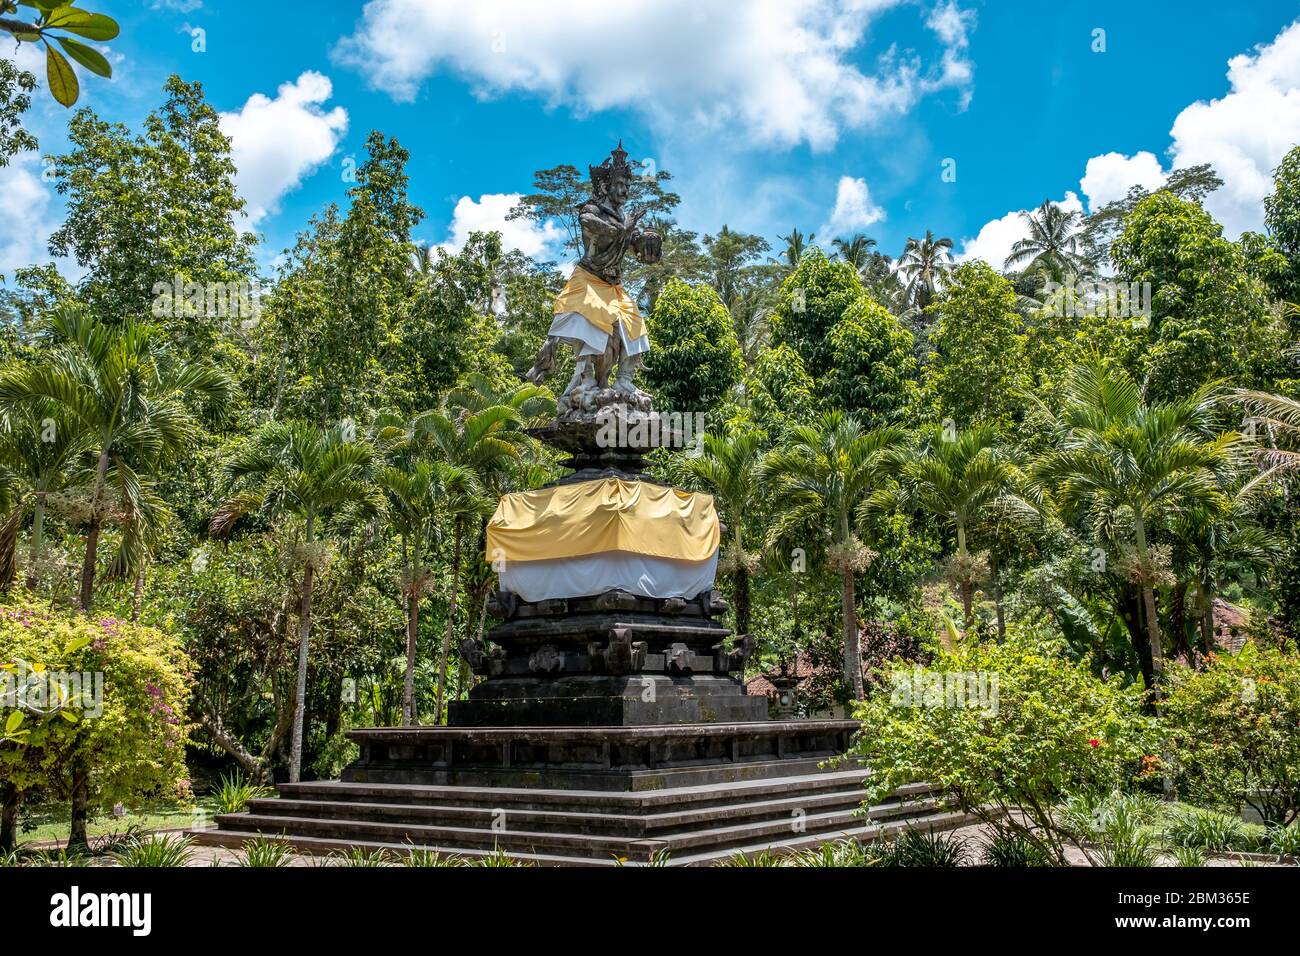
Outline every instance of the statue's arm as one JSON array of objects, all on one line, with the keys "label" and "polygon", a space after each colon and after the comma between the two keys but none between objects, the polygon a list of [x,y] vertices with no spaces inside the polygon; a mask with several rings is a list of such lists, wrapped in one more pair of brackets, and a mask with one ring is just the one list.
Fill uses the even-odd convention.
[{"label": "statue's arm", "polygon": [[614,238],[620,236],[624,231],[624,224],[620,221],[606,216],[593,206],[584,206],[580,213],[580,224],[584,232],[597,236]]}]

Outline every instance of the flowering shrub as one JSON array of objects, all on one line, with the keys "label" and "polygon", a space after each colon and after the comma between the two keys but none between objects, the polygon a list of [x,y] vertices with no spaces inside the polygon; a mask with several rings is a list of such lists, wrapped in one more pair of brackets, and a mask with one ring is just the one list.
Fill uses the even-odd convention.
[{"label": "flowering shrub", "polygon": [[190,663],[176,637],[158,630],[109,617],[88,618],[35,603],[0,604],[0,729],[0,789],[9,819],[18,800],[57,796],[73,802],[73,839],[84,838],[85,817],[91,811],[146,798],[189,796],[184,754],[189,730],[185,715],[190,692]]},{"label": "flowering shrub", "polygon": [[1249,642],[1235,655],[1210,654],[1203,670],[1195,671],[1178,665],[1168,674],[1168,695],[1162,707],[1176,764],[1177,785],[1183,797],[1217,806],[1236,814],[1244,803],[1253,807],[1268,824],[1287,825],[1300,814],[1300,677],[1300,656]]},{"label": "flowering shrub", "polygon": [[[945,804],[1017,832],[1055,860],[1063,861],[1062,831],[1053,808],[1070,795],[1110,793],[1143,772],[1143,759],[1156,749],[1153,721],[1141,713],[1141,690],[1095,677],[1088,661],[1070,661],[1063,642],[1013,626],[1005,642],[959,644],[953,651],[940,654],[929,668],[901,661],[894,664],[905,678],[892,681],[895,693],[878,693],[858,707],[857,716],[863,724],[852,751],[874,772],[868,784],[868,801],[876,801],[901,785],[925,782],[934,784]],[[967,690],[972,687],[982,688],[976,700]]]}]

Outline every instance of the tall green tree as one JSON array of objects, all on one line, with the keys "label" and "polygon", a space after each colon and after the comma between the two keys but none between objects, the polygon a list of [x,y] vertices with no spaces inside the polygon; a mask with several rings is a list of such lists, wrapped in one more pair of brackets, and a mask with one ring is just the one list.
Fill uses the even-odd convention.
[{"label": "tall green tree", "polygon": [[723,560],[733,580],[732,597],[735,608],[736,632],[742,635],[750,633],[751,577],[760,557],[745,549],[745,526],[753,523],[754,513],[761,501],[757,470],[764,444],[764,435],[755,429],[724,434],[706,433],[703,438],[703,453],[698,457],[685,459],[685,469],[714,496],[731,536],[731,543],[724,549]]},{"label": "tall green tree", "polygon": [[1042,273],[1057,283],[1089,271],[1087,261],[1079,250],[1079,229],[1084,217],[1081,211],[1067,211],[1057,204],[1045,199],[1041,206],[1032,212],[1022,211],[1019,216],[1029,231],[1028,236],[1015,242],[1003,268]]},{"label": "tall green tree", "polygon": [[907,303],[919,312],[923,312],[942,290],[948,273],[953,265],[951,251],[953,247],[952,239],[945,237],[935,237],[932,231],[927,230],[924,239],[909,238],[903,252],[898,261],[898,273],[904,284],[904,292]]},{"label": "tall green tree", "polygon": [[662,290],[649,323],[655,346],[644,374],[646,382],[655,392],[661,410],[691,413],[712,411],[738,381],[741,373],[741,354],[729,313],[712,287],[702,284],[693,286],[675,278]]},{"label": "tall green tree", "polygon": [[1032,472],[1068,520],[1076,520],[1108,549],[1107,572],[1121,577],[1140,590],[1147,645],[1139,655],[1149,687],[1158,683],[1164,668],[1164,651],[1155,597],[1156,586],[1169,577],[1168,556],[1155,550],[1156,535],[1167,529],[1172,521],[1199,508],[1221,513],[1228,506],[1217,474],[1241,439],[1237,432],[1217,433],[1214,417],[1219,396],[1213,387],[1204,387],[1189,397],[1172,403],[1145,403],[1132,377],[1095,359],[1071,372],[1064,389],[1065,404],[1058,418],[1040,406],[1057,431],[1060,445],[1035,462]]},{"label": "tall green tree", "polygon": [[[12,368],[0,374],[0,403],[11,408],[29,403],[52,402],[69,424],[83,432],[94,461],[88,508],[86,544],[79,597],[82,611],[91,611],[100,534],[106,520],[115,515],[134,516],[143,503],[142,481],[157,471],[168,456],[186,447],[200,426],[195,410],[228,400],[233,386],[226,373],[205,362],[188,360],[169,347],[160,329],[133,321],[110,326],[83,309],[64,308],[50,318],[54,342],[39,360]],[[116,502],[106,494],[112,487]]]},{"label": "tall green tree", "polygon": [[301,422],[272,422],[263,426],[234,452],[225,469],[233,492],[213,514],[209,529],[216,536],[227,536],[241,519],[254,514],[268,521],[288,514],[301,522],[302,557],[296,677],[289,782],[298,782],[301,776],[308,667],[312,621],[314,577],[323,559],[322,546],[329,529],[323,526],[327,518],[346,509],[362,512],[375,509],[376,504],[371,477],[373,447],[357,438],[354,427],[346,423],[327,429]]},{"label": "tall green tree", "polygon": [[830,568],[839,574],[841,585],[841,612],[844,640],[844,681],[857,701],[864,698],[855,577],[875,555],[857,535],[868,500],[885,485],[898,466],[906,435],[898,428],[884,427],[865,432],[855,419],[834,411],[823,413],[813,424],[794,426],[780,446],[766,454],[757,468],[758,479],[771,490],[779,510],[769,541],[796,540],[801,533],[817,533]]}]

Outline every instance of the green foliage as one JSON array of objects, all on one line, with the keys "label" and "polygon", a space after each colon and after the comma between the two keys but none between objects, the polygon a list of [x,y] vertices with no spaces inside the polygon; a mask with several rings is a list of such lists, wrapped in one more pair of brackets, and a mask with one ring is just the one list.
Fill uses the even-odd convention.
[{"label": "green foliage", "polygon": [[1300,658],[1281,650],[1249,644],[1235,656],[1213,655],[1204,670],[1196,671],[1180,667],[1172,670],[1163,710],[1177,767],[1179,787],[1193,798],[1235,813],[1244,804],[1253,807],[1269,825],[1287,825],[1300,814],[1300,742],[1294,730],[1300,723]]},{"label": "green foliage", "polygon": [[1266,225],[1275,247],[1285,258],[1287,268],[1279,270],[1272,287],[1278,297],[1292,303],[1300,303],[1300,146],[1296,146],[1287,153],[1274,171],[1274,191],[1264,199]]},{"label": "green foliage", "polygon": [[1111,251],[1118,275],[1127,282],[1151,284],[1151,313],[1146,346],[1131,372],[1142,380],[1148,397],[1160,401],[1186,397],[1208,382],[1229,378],[1244,384],[1250,383],[1259,364],[1271,361],[1284,346],[1283,331],[1266,310],[1262,286],[1253,277],[1240,247],[1223,237],[1221,228],[1201,207],[1162,190],[1138,203]]},{"label": "green foliage", "polygon": [[[40,43],[46,48],[47,80],[52,97],[65,108],[74,105],[79,97],[79,84],[75,73],[63,54],[50,43],[52,39],[81,66],[102,77],[112,77],[112,70],[108,61],[99,51],[64,34],[71,34],[99,42],[115,39],[119,33],[118,23],[109,16],[85,11],[75,7],[69,0],[20,0],[0,4],[0,30],[19,42]],[[17,13],[19,5],[36,9],[36,17],[32,20],[13,20],[7,15]]]},{"label": "green foliage", "polygon": [[912,333],[883,307],[864,294],[852,303],[830,333],[831,365],[824,382],[823,406],[841,409],[870,428],[888,424],[904,424],[913,413],[920,394],[916,384],[917,371]]},{"label": "green foliage", "polygon": [[963,838],[934,831],[927,831],[908,826],[902,834],[879,853],[878,865],[900,867],[951,868],[966,865],[972,860],[970,848]]},{"label": "green foliage", "polygon": [[1029,369],[1025,360],[1025,337],[1016,307],[1017,298],[1012,284],[981,261],[961,265],[952,272],[944,292],[931,309],[938,315],[938,324],[930,338],[935,348],[926,370],[926,390],[934,418],[953,420],[960,429],[986,423],[1005,433],[1021,416],[1019,395],[1028,384]]},{"label": "green foliage", "polygon": [[865,293],[855,271],[847,262],[830,260],[815,246],[799,260],[798,264],[781,285],[780,298],[771,318],[771,343],[775,348],[786,344],[798,354],[806,371],[814,381],[821,381],[834,368],[835,350],[830,334]]},{"label": "green foliage", "polygon": [[[1056,861],[1064,859],[1053,804],[1071,794],[1106,794],[1135,778],[1140,760],[1153,748],[1152,722],[1142,715],[1139,695],[1116,680],[1101,680],[1084,663],[1070,661],[1061,642],[1013,625],[1004,643],[963,643],[920,671],[927,693],[923,702],[894,693],[873,695],[855,711],[863,726],[851,750],[873,771],[866,798],[873,801],[907,783],[932,782],[947,803],[992,821],[1009,808],[1021,808],[1026,822],[1011,820],[1005,824],[1040,847]],[[981,674],[998,680],[996,706],[946,706],[946,682]],[[896,664],[910,678],[914,672],[910,661]]]},{"label": "green foliage", "polygon": [[219,812],[229,814],[244,812],[251,800],[273,796],[275,792],[273,788],[248,782],[241,771],[235,771],[229,774],[222,774],[216,794],[216,801]]},{"label": "green foliage", "polygon": [[245,843],[236,864],[241,867],[256,868],[282,868],[290,866],[293,853],[292,846],[281,840],[259,837]]},{"label": "green foliage", "polygon": [[671,279],[660,292],[648,324],[655,345],[644,374],[657,399],[658,410],[691,413],[712,411],[738,380],[741,372],[741,354],[728,311],[710,285],[690,285],[680,279]]},{"label": "green foliage", "polygon": [[[18,735],[0,743],[0,776],[29,799],[71,796],[82,791],[91,810],[110,808],[113,804],[189,795],[184,749],[188,739],[186,712],[190,691],[190,664],[174,635],[109,617],[91,619],[12,598],[0,607],[0,646],[5,648],[4,672],[15,674],[18,660],[51,672],[85,675],[80,703],[70,694],[58,708],[29,706]],[[0,706],[0,725],[9,726],[16,708]],[[94,690],[96,673],[102,675],[101,694]]]},{"label": "green foliage", "polygon": [[996,867],[1015,868],[1042,867],[1051,865],[1050,860],[1039,845],[1016,833],[995,828],[983,851],[983,862],[987,865]]},{"label": "green foliage", "polygon": [[1247,825],[1236,815],[1205,808],[1183,806],[1175,809],[1169,814],[1162,827],[1163,838],[1172,847],[1191,847],[1208,852],[1254,852],[1266,838],[1260,828]]},{"label": "green foliage", "polygon": [[37,149],[37,139],[21,125],[22,116],[31,106],[30,94],[36,85],[36,78],[29,72],[20,69],[7,59],[0,58],[0,168],[7,166],[11,157],[20,153]]},{"label": "green foliage", "polygon": [[156,835],[148,839],[140,839],[132,841],[124,849],[113,854],[113,858],[120,866],[136,868],[171,868],[188,866],[191,857],[192,843],[191,838],[175,835]]}]

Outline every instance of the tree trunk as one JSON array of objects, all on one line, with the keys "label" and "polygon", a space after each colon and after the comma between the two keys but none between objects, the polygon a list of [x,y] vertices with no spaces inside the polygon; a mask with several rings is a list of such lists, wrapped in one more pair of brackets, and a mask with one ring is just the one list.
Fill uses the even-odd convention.
[{"label": "tree trunk", "polygon": [[92,606],[98,542],[102,521],[102,515],[100,510],[103,487],[109,463],[109,454],[107,446],[101,451],[97,467],[96,478],[91,504],[91,515],[82,572],[80,595],[80,607],[83,613],[89,613]]},{"label": "tree trunk", "polygon": [[39,584],[40,573],[39,568],[42,556],[44,516],[45,512],[45,500],[42,493],[38,493],[34,504],[29,563],[26,578],[26,586],[29,591],[35,592]]},{"label": "tree trunk", "polygon": [[458,520],[454,533],[453,558],[447,621],[439,651],[438,678],[436,697],[436,709],[435,724],[443,723],[443,708],[447,674],[447,665],[450,641],[454,628],[457,609],[461,555],[461,533]]},{"label": "tree trunk", "polygon": [[1195,650],[1187,639],[1186,628],[1186,596],[1190,582],[1178,581],[1171,592],[1169,610],[1170,652],[1174,657],[1183,656],[1189,665],[1195,665],[1196,660]]},{"label": "tree trunk", "polygon": [[860,701],[864,699],[861,658],[856,610],[854,571],[847,568],[843,571],[842,602],[842,612],[844,620],[844,661],[846,682],[851,689],[855,701]]},{"label": "tree trunk", "polygon": [[992,588],[995,608],[997,629],[999,641],[1005,640],[1006,635],[1005,618],[999,576],[999,563],[995,552],[991,550],[990,555],[991,584]]},{"label": "tree trunk", "polygon": [[1145,583],[1142,588],[1148,638],[1151,650],[1151,662],[1154,679],[1158,683],[1161,679],[1164,667],[1163,652],[1159,625],[1153,588]]},{"label": "tree trunk", "polygon": [[71,818],[67,850],[81,849],[88,847],[87,827],[89,812],[89,773],[79,766],[72,771]]},{"label": "tree trunk", "polygon": [[[297,668],[295,706],[289,779],[292,784],[300,781],[303,747],[303,731],[305,714],[310,624],[314,567],[309,553],[304,571],[302,598],[299,626],[299,642]],[[309,548],[311,543],[309,533],[308,538]]]},{"label": "tree trunk", "polygon": [[973,583],[970,581],[963,581],[960,587],[964,616],[964,627],[968,637],[973,630],[974,626],[973,599]]},{"label": "tree trunk", "polygon": [[749,572],[743,566],[737,568],[733,575],[733,580],[736,632],[737,636],[750,634],[750,613],[751,609],[750,578]]},{"label": "tree trunk", "polygon": [[0,789],[0,853],[12,853],[17,847],[17,835],[18,813],[23,799],[18,789],[10,784],[5,784]]},{"label": "tree trunk", "polygon": [[137,572],[134,585],[131,621],[138,624],[141,614],[147,573],[147,565],[143,562]]},{"label": "tree trunk", "polygon": [[415,704],[415,694],[414,675],[417,647],[418,621],[418,611],[419,601],[417,588],[414,581],[407,594],[408,608],[406,663],[404,682],[403,715],[403,726],[414,726],[419,719]]},{"label": "tree trunk", "polygon": [[1215,630],[1213,620],[1213,593],[1208,584],[1202,583],[1199,589],[1198,601],[1199,607],[1198,623],[1200,632],[1202,647],[1202,654],[1207,656],[1215,651]]}]

